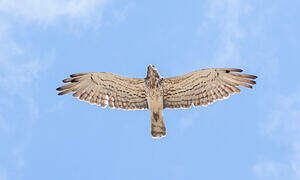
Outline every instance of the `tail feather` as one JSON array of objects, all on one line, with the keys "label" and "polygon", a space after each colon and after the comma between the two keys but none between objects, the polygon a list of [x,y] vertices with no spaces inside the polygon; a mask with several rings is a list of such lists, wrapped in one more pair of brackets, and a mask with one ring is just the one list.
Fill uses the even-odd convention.
[{"label": "tail feather", "polygon": [[159,112],[155,112],[151,111],[151,134],[153,138],[161,138],[166,136],[166,129],[163,119],[162,111],[160,110]]}]

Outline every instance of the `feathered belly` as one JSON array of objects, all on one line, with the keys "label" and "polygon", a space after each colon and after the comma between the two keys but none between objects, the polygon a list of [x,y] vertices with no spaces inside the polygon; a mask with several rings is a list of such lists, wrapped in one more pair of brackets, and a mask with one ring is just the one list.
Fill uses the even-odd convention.
[{"label": "feathered belly", "polygon": [[150,91],[149,92],[149,93],[147,97],[147,100],[149,109],[158,110],[162,110],[163,108],[163,95],[160,93],[154,90]]}]

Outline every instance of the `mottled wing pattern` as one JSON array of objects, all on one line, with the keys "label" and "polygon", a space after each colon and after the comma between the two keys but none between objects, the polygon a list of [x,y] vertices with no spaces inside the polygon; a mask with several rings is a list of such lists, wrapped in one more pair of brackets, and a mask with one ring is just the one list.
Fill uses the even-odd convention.
[{"label": "mottled wing pattern", "polygon": [[243,86],[248,88],[252,88],[251,84],[256,84],[256,82],[249,79],[256,79],[256,76],[232,72],[242,72],[242,69],[233,69],[219,68],[217,69],[204,69],[195,71],[182,76],[175,77],[169,78],[164,79],[164,108],[190,108],[192,104],[195,106],[204,106],[224,98],[229,97],[229,95],[233,94],[240,91],[239,86]]},{"label": "mottled wing pattern", "polygon": [[117,75],[111,73],[97,72],[91,73],[79,73],[70,75],[70,78],[63,80],[64,83],[70,83],[66,85],[56,89],[61,92],[57,95],[62,95],[73,92],[75,93],[72,96],[84,101],[94,104],[98,105],[104,108],[108,105],[112,108],[125,109],[125,110],[146,109],[148,108],[147,100],[146,99],[144,79],[130,78]]}]

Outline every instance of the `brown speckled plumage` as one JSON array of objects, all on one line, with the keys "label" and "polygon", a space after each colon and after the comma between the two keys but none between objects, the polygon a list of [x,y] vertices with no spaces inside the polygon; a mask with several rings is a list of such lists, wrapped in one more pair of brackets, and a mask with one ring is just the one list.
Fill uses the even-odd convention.
[{"label": "brown speckled plumage", "polygon": [[257,84],[252,79],[256,79],[256,76],[237,73],[234,72],[243,72],[239,69],[220,68],[212,69],[204,69],[195,71],[182,76],[174,77],[165,79],[160,76],[155,66],[149,64],[146,78],[132,78],[120,76],[115,74],[102,72],[80,73],[70,75],[70,78],[63,80],[64,83],[71,83],[56,89],[61,92],[57,95],[63,95],[69,93],[74,92],[72,96],[89,103],[98,105],[104,108],[108,105],[110,108],[114,108],[128,110],[145,109],[149,109],[151,113],[151,135],[155,138],[160,138],[166,136],[166,130],[163,118],[162,111],[165,108],[190,108],[191,105],[198,106],[205,106],[221,99],[228,97],[232,94],[241,92],[238,86],[243,86],[248,88],[252,88],[251,84]]}]

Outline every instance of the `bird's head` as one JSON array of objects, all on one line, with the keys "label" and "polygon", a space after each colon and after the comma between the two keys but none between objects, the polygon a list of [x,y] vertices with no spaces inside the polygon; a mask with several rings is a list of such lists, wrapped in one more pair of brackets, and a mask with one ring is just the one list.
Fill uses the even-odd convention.
[{"label": "bird's head", "polygon": [[159,78],[160,76],[155,66],[150,64],[148,67],[147,76],[150,77],[155,77]]}]

